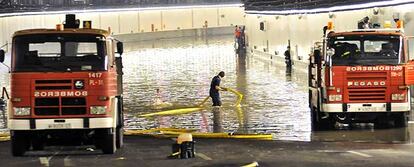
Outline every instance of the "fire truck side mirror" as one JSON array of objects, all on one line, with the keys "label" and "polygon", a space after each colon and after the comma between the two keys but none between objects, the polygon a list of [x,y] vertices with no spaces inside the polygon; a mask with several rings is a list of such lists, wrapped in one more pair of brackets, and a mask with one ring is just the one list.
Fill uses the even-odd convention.
[{"label": "fire truck side mirror", "polygon": [[5,59],[5,51],[1,49],[0,52],[0,63],[3,63]]},{"label": "fire truck side mirror", "polygon": [[117,54],[118,52],[121,56],[123,53],[123,43],[121,42],[117,42],[116,47],[117,45]]}]

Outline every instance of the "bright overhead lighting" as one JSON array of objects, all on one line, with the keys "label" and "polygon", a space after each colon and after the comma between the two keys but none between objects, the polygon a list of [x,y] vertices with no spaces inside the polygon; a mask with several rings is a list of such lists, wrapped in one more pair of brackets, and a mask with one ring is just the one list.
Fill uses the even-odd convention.
[{"label": "bright overhead lighting", "polygon": [[340,11],[351,10],[368,8],[386,6],[392,6],[399,5],[403,4],[414,3],[414,0],[390,0],[392,1],[387,1],[373,2],[362,4],[358,4],[342,6],[335,6],[327,8],[320,8],[305,10],[293,10],[273,11],[256,11],[252,10],[246,11],[246,13],[253,14],[277,14],[284,15],[293,14],[314,13],[322,13],[327,12]]},{"label": "bright overhead lighting", "polygon": [[107,12],[115,12],[132,11],[136,11],[157,10],[163,10],[180,9],[199,8],[203,8],[232,7],[241,7],[244,5],[242,4],[222,4],[220,5],[203,5],[183,6],[179,6],[159,7],[154,7],[134,8],[122,8],[116,9],[118,8],[110,9],[98,9],[78,10],[57,11],[39,12],[30,12],[12,13],[8,13],[0,14],[0,17],[21,16],[28,15],[40,15],[57,14],[78,13],[86,13]]}]

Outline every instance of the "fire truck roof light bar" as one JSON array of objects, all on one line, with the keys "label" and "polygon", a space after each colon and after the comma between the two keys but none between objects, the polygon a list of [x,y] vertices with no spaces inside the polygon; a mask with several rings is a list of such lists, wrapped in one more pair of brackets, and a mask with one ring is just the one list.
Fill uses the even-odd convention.
[{"label": "fire truck roof light bar", "polygon": [[335,6],[327,8],[318,8],[306,10],[294,10],[274,11],[256,11],[252,10],[250,11],[246,11],[246,13],[251,14],[268,14],[285,15],[296,14],[317,13],[324,13],[328,12],[341,11],[352,10],[370,8],[375,7],[394,6],[407,4],[414,3],[414,0],[390,0],[390,1],[370,2],[370,3],[341,6]]},{"label": "fire truck roof light bar", "polygon": [[179,9],[200,8],[207,8],[228,7],[241,7],[244,5],[239,3],[237,4],[231,4],[211,5],[203,5],[183,6],[176,6],[160,7],[156,7],[136,8],[123,8],[103,9],[99,9],[79,10],[57,11],[39,12],[32,12],[12,13],[8,13],[0,14],[0,17],[21,16],[28,15],[41,15],[45,14],[46,15],[53,14],[57,14],[78,13],[88,13],[109,12],[115,12],[132,11],[136,11],[157,10],[166,10]]}]

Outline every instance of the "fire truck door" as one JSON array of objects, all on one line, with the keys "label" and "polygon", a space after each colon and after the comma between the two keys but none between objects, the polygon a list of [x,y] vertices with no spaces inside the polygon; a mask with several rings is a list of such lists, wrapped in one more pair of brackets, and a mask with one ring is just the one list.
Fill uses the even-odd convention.
[{"label": "fire truck door", "polygon": [[408,85],[414,85],[414,36],[409,36],[411,37],[407,37],[407,41],[406,45],[408,57],[407,56],[408,60],[407,62],[404,66],[405,78],[405,84]]}]

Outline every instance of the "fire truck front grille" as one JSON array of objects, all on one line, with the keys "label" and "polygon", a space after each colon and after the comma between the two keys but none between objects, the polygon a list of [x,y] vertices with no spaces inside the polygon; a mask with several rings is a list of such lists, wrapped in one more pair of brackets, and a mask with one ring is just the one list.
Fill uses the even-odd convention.
[{"label": "fire truck front grille", "polygon": [[36,80],[35,83],[35,89],[38,90],[67,90],[72,89],[72,80]]},{"label": "fire truck front grille", "polygon": [[54,116],[58,116],[59,114],[59,108],[55,107],[51,108],[35,108],[35,115],[42,116],[50,116],[50,115]]},{"label": "fire truck front grille", "polygon": [[69,107],[65,108],[62,108],[62,115],[82,115],[86,114],[86,107]]},{"label": "fire truck front grille", "polygon": [[84,98],[62,98],[62,105],[65,106],[73,106],[86,105],[86,99]]},{"label": "fire truck front grille", "polygon": [[379,101],[385,101],[386,99],[386,88],[384,87],[379,87],[375,88],[348,88],[349,101],[352,102],[367,102],[374,101],[372,102]]},{"label": "fire truck front grille", "polygon": [[[387,72],[367,71],[369,72],[347,72],[347,81],[348,87],[347,89],[349,102],[355,102],[359,103],[368,102],[384,102],[386,99],[386,86],[379,83],[387,81]],[[372,84],[368,85],[368,83],[369,82]]]},{"label": "fire truck front grille", "polygon": [[35,101],[35,106],[59,106],[59,98],[36,98]]},{"label": "fire truck front grille", "polygon": [[35,101],[35,105],[34,112],[35,110],[35,115],[42,116],[51,116],[72,115],[84,115],[87,113],[86,98],[70,98],[63,97],[59,98],[36,98]]}]

